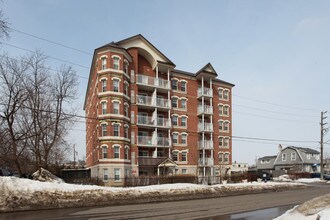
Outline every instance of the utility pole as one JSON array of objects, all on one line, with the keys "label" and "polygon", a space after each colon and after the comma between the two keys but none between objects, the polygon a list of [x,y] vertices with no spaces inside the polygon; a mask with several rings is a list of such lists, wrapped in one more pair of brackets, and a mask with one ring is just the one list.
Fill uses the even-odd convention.
[{"label": "utility pole", "polygon": [[321,128],[321,132],[320,149],[321,156],[320,165],[320,174],[321,172],[320,177],[322,181],[323,179],[323,171],[324,173],[323,168],[323,144],[324,134],[326,133],[327,129],[323,127],[328,123],[325,123],[324,121],[327,117],[324,115],[328,112],[326,110],[325,112],[321,112],[321,122],[320,124]]},{"label": "utility pole", "polygon": [[75,143],[73,146],[74,150],[73,148],[74,160],[74,165],[73,163],[74,167],[73,168],[75,169],[76,160],[75,155],[76,157],[75,145]]}]

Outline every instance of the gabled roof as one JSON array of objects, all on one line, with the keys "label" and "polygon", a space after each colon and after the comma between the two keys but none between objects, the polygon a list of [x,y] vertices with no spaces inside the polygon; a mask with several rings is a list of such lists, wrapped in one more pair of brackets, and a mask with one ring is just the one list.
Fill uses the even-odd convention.
[{"label": "gabled roof", "polygon": [[175,66],[175,64],[168,58],[150,42],[142,35],[140,34],[138,34],[131,37],[115,42],[113,42],[115,45],[123,47],[127,49],[127,48],[124,46],[129,45],[130,42],[137,41],[141,41],[148,45],[151,49],[155,50],[164,61],[160,60],[159,60],[160,62],[169,64]]},{"label": "gabled roof", "polygon": [[198,71],[197,70],[196,76],[201,73],[206,73],[211,74],[216,76],[218,75],[215,70],[211,64],[212,63],[207,63],[205,66]]},{"label": "gabled roof", "polygon": [[169,158],[162,157],[158,158],[142,157],[140,157],[138,158],[139,166],[146,166],[150,167],[161,166],[167,166],[172,165],[170,166],[175,166],[177,165],[174,161]]}]

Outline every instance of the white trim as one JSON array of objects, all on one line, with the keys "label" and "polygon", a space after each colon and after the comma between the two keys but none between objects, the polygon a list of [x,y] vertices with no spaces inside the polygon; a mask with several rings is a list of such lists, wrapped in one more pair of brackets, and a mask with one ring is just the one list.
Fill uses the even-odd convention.
[{"label": "white trim", "polygon": [[103,81],[103,80],[107,81],[108,80],[107,77],[101,77],[99,81]]},{"label": "white trim", "polygon": [[104,147],[108,148],[108,145],[107,144],[103,144],[99,147],[102,149]]},{"label": "white trim", "polygon": [[119,58],[120,61],[121,59],[122,58],[118,55],[112,55],[111,58]]},{"label": "white trim", "polygon": [[108,103],[108,100],[104,100],[104,99],[100,101],[100,104],[105,103],[103,102]]},{"label": "white trim", "polygon": [[111,125],[119,124],[120,127],[121,125],[121,123],[119,122],[112,122]]},{"label": "white trim", "polygon": [[117,80],[121,81],[121,78],[117,77],[112,77],[111,80],[117,79]]},{"label": "white trim", "polygon": [[100,56],[99,60],[100,60],[104,58],[108,58],[108,56],[107,55],[104,55]]},{"label": "white trim", "polygon": [[100,125],[104,125],[102,124],[108,125],[108,123],[106,122],[101,122]]},{"label": "white trim", "polygon": [[128,124],[124,124],[124,127],[128,127],[129,129],[129,125]]},{"label": "white trim", "polygon": [[112,103],[117,102],[120,104],[121,104],[121,101],[119,100],[111,100]]}]

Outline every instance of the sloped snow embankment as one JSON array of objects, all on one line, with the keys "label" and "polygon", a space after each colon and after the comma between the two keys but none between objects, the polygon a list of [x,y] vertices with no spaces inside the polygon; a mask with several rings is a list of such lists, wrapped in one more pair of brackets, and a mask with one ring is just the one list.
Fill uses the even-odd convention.
[{"label": "sloped snow embankment", "polygon": [[69,207],[78,207],[102,205],[127,204],[160,201],[169,201],[189,199],[217,197],[242,194],[266,192],[267,191],[278,191],[288,189],[297,189],[307,187],[303,184],[299,183],[273,183],[275,182],[259,183],[255,182],[251,183],[246,183],[206,186],[193,184],[172,184],[156,185],[130,188],[108,187],[85,185],[78,185],[63,183],[59,181],[53,182],[43,182],[26,179],[22,179],[14,177],[0,177],[0,212],[27,210],[32,210]]},{"label": "sloped snow embankment", "polygon": [[330,194],[328,194],[323,196],[315,198],[293,208],[293,209],[289,210],[281,216],[275,219],[278,220],[326,220],[330,219]]}]

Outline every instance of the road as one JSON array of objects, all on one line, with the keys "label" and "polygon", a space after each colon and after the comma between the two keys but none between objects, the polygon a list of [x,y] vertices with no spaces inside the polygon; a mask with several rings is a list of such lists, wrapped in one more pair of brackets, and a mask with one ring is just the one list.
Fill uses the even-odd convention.
[{"label": "road", "polygon": [[91,219],[96,220],[115,219],[167,219],[206,219],[221,215],[243,212],[260,209],[290,205],[300,204],[315,197],[321,196],[330,192],[330,184],[312,184],[309,188],[297,190],[292,190],[280,192],[270,192],[266,193],[245,195],[206,199],[180,201],[144,204],[126,205],[102,207],[91,207],[70,209],[48,210],[0,214],[0,220],[37,220],[41,219],[62,220],[84,220]]}]

